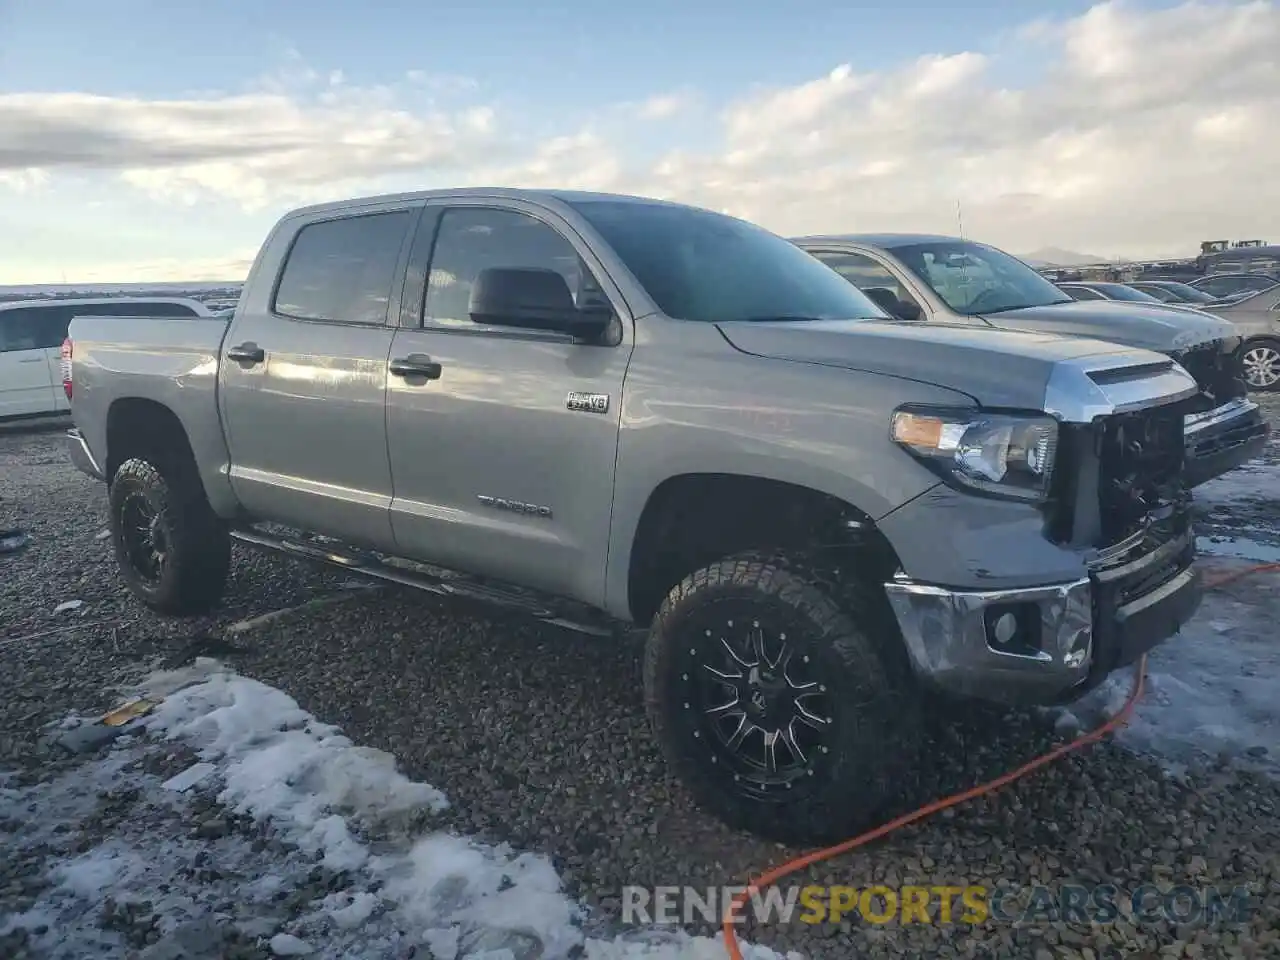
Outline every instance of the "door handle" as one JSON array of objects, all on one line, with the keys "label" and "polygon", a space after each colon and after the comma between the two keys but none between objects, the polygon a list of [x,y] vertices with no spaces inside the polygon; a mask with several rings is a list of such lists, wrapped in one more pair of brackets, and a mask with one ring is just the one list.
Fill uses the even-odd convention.
[{"label": "door handle", "polygon": [[43,357],[39,357],[37,358],[28,358],[20,360],[19,359],[19,363],[44,363],[48,361]]},{"label": "door handle", "polygon": [[434,381],[442,376],[442,365],[424,354],[412,354],[406,357],[391,360],[389,366],[389,372],[393,375],[404,378],[419,377]]},{"label": "door handle", "polygon": [[242,363],[255,364],[263,362],[265,358],[265,351],[254,343],[248,342],[229,349],[226,355],[228,359]]}]

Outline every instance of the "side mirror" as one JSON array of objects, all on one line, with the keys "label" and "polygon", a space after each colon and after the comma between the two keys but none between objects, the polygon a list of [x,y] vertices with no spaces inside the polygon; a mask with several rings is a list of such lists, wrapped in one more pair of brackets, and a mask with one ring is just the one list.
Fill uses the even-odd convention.
[{"label": "side mirror", "polygon": [[558,271],[540,268],[487,268],[480,271],[472,287],[468,308],[472,322],[529,329],[567,332],[575,336],[590,336],[606,329],[612,317],[611,311],[603,308],[579,309],[575,304],[567,282]]}]

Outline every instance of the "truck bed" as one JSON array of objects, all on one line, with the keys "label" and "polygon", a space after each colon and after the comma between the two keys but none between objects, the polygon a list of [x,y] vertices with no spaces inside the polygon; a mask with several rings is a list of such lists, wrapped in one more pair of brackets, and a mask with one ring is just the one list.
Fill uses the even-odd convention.
[{"label": "truck bed", "polygon": [[217,385],[220,348],[231,321],[214,317],[118,317],[82,316],[73,318],[69,326],[74,386],[70,407],[79,432],[97,464],[106,469],[107,435],[117,400],[139,405],[151,402],[166,408],[181,422],[202,470],[216,473],[226,466],[226,448],[217,411]]}]

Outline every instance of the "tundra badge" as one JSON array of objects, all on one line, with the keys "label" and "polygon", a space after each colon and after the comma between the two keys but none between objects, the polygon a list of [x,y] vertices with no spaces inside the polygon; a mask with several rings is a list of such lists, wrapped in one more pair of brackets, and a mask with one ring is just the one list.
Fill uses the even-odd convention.
[{"label": "tundra badge", "polygon": [[570,392],[567,397],[566,406],[570,411],[598,413],[602,414],[608,411],[611,398],[606,394],[598,394],[575,392]]},{"label": "tundra badge", "polygon": [[484,505],[498,509],[535,516],[547,519],[552,517],[552,511],[549,507],[532,504],[510,499],[485,495],[477,495],[477,499]]}]

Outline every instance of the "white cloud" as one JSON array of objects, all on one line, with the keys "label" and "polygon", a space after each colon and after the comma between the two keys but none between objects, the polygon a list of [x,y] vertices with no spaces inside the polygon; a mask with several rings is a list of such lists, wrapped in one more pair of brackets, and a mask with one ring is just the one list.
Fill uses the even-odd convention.
[{"label": "white cloud", "polygon": [[691,93],[684,92],[656,95],[649,98],[639,105],[636,115],[645,120],[665,120],[676,116],[691,108],[694,99]]},{"label": "white cloud", "polygon": [[[434,86],[430,77],[411,72],[402,88],[361,89],[348,78],[338,86],[299,62],[254,93],[215,99],[159,102],[68,93],[0,95],[0,182],[55,193],[60,171],[98,170],[161,198],[183,203],[218,198],[255,210],[409,184],[480,183],[618,190],[681,199],[751,218],[782,233],[869,230],[955,230],[957,202],[963,205],[965,233],[1016,251],[1052,244],[1110,255],[1190,254],[1205,237],[1279,239],[1280,179],[1274,172],[1280,149],[1280,9],[1273,0],[1240,3],[1194,2],[1161,11],[1104,3],[1069,21],[1041,20],[1007,32],[992,52],[940,51],[877,73],[842,65],[816,69],[814,79],[790,87],[751,91],[724,106],[709,141],[638,164],[628,138],[569,128],[542,142],[518,144],[503,112],[474,100],[452,109],[409,102]],[[691,102],[689,93],[665,93],[633,107],[630,116],[669,119]]]}]

